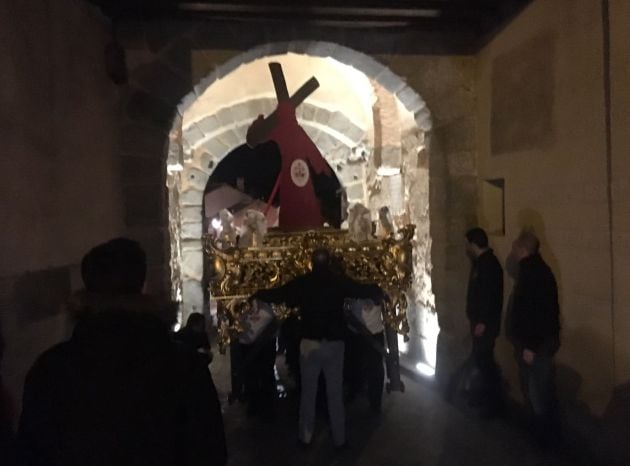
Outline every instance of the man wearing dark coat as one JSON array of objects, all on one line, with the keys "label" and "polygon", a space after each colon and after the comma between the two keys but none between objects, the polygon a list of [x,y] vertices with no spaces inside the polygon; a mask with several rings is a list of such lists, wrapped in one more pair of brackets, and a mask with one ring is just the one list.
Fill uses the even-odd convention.
[{"label": "man wearing dark coat", "polygon": [[325,380],[333,443],[339,447],[345,445],[345,414],[342,389],[343,383],[344,338],[346,333],[346,324],[343,311],[345,298],[369,298],[376,302],[383,301],[383,293],[377,285],[359,284],[348,277],[334,270],[329,250],[317,248],[312,255],[312,271],[300,276],[277,288],[257,291],[252,297],[268,303],[285,303],[291,307],[297,307],[301,320],[300,364],[301,382],[301,394],[299,416],[299,441],[308,445],[312,440],[315,423],[315,411],[316,397],[319,375],[323,372]]},{"label": "man wearing dark coat", "polygon": [[558,291],[554,274],[539,253],[540,242],[533,233],[525,231],[513,242],[512,251],[508,262],[514,263],[516,276],[506,322],[507,335],[514,347],[516,360],[519,365],[522,391],[534,416],[533,429],[537,440],[544,446],[552,446],[559,438],[559,423],[557,417],[557,404],[554,378],[553,357],[560,347],[560,328]]},{"label": "man wearing dark coat", "polygon": [[503,407],[501,388],[501,374],[494,357],[495,340],[499,334],[503,301],[503,272],[500,264],[489,245],[487,236],[484,230],[480,228],[473,228],[466,233],[466,247],[467,253],[471,260],[471,267],[467,293],[466,313],[470,323],[472,339],[472,349],[471,358],[475,368],[479,371],[480,383],[472,401],[481,406],[483,416],[496,415]]},{"label": "man wearing dark coat", "polygon": [[86,289],[75,309],[77,323],[71,338],[47,351],[37,359],[26,379],[17,445],[19,464],[31,466],[57,465],[70,466],[144,466],[225,465],[226,449],[222,417],[216,391],[208,369],[192,350],[172,342],[167,324],[158,317],[159,305],[141,293],[146,275],[146,254],[135,241],[119,238],[92,249],[82,262],[82,274]]}]

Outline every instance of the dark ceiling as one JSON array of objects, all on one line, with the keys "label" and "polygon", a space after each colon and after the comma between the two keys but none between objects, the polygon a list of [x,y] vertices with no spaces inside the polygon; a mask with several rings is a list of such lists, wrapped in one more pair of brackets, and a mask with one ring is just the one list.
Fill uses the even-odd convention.
[{"label": "dark ceiling", "polygon": [[467,43],[469,52],[475,52],[532,0],[322,0],[318,1],[238,0],[205,1],[199,0],[88,0],[102,9],[105,14],[115,20],[163,20],[167,19],[240,22],[279,22],[304,23],[310,26],[339,28],[381,30],[428,33],[438,42],[442,36],[444,41],[452,44]]}]

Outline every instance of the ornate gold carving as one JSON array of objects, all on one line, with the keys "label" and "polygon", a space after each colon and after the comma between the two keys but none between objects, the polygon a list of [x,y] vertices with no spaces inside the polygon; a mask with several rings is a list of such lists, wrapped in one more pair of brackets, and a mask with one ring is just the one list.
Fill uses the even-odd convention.
[{"label": "ornate gold carving", "polygon": [[[220,343],[222,347],[230,342],[231,338],[242,331],[242,317],[249,309],[247,298],[258,290],[279,286],[310,270],[310,258],[314,248],[325,247],[330,251],[338,263],[349,276],[360,282],[377,284],[388,294],[390,301],[386,304],[385,315],[386,322],[399,333],[407,336],[409,329],[406,312],[407,300],[405,293],[410,288],[412,277],[412,240],[416,225],[407,225],[396,233],[385,238],[356,242],[350,238],[347,231],[328,229],[293,233],[271,232],[266,236],[262,247],[239,248],[209,235],[204,235],[204,247],[210,295],[218,304]],[[294,310],[281,305],[273,307],[275,316],[281,319],[288,317]]]}]

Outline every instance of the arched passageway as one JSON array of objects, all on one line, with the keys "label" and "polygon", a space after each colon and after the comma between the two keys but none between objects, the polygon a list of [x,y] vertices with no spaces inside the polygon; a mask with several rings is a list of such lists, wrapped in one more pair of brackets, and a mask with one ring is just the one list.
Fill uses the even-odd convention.
[{"label": "arched passageway", "polygon": [[169,189],[169,223],[171,247],[172,294],[181,302],[182,318],[191,312],[204,310],[202,234],[204,225],[202,212],[203,194],[210,177],[224,162],[226,156],[243,145],[247,128],[258,115],[270,113],[275,106],[275,97],[266,66],[271,61],[280,62],[284,68],[289,89],[295,89],[313,75],[320,81],[320,88],[297,109],[298,120],[335,172],[350,204],[359,202],[369,207],[375,216],[380,207],[388,206],[398,224],[415,223],[417,227],[414,249],[414,283],[410,295],[409,317],[411,329],[411,340],[401,348],[416,362],[434,368],[438,328],[431,282],[431,256],[428,155],[431,126],[430,113],[420,96],[387,68],[364,54],[333,44],[315,42],[302,44],[301,50],[294,49],[296,44],[267,44],[235,57],[202,81],[182,102],[170,136],[167,164],[167,178]]}]

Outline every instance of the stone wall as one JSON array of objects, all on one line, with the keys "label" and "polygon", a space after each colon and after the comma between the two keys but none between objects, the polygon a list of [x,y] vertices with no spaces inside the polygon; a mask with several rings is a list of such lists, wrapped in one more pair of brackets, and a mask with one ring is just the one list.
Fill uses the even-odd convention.
[{"label": "stone wall", "polygon": [[119,89],[109,79],[105,64],[105,49],[111,38],[108,24],[91,9],[74,0],[0,0],[0,132],[3,138],[0,162],[0,197],[2,204],[0,283],[0,326],[6,340],[6,350],[2,368],[4,380],[16,402],[20,401],[24,376],[37,355],[63,337],[65,329],[61,305],[72,291],[82,286],[78,265],[84,253],[94,245],[123,233],[119,170],[116,154]]}]

